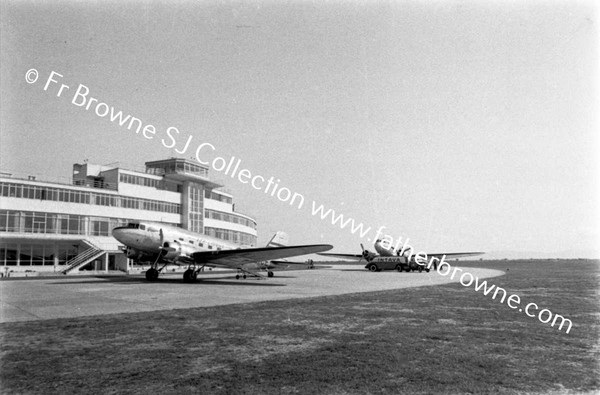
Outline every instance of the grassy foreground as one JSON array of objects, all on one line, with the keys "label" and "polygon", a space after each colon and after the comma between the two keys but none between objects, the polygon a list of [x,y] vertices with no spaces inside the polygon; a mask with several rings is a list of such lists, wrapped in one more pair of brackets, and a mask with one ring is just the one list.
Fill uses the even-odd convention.
[{"label": "grassy foreground", "polygon": [[508,271],[506,275],[488,281],[519,295],[524,303],[532,302],[572,320],[574,325],[569,334],[510,309],[507,305],[459,284],[401,290],[207,308],[0,324],[1,337],[0,393],[249,393],[270,394],[303,393],[308,394],[423,393],[595,393],[600,390],[600,371],[598,283],[600,268],[598,261],[503,261],[464,263],[460,266],[489,267]]}]

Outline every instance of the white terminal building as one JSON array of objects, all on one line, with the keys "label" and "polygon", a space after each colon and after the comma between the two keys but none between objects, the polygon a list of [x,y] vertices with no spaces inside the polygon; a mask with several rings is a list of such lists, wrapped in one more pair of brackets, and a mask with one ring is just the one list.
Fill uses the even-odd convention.
[{"label": "white terminal building", "polygon": [[145,163],[145,171],[137,171],[109,165],[73,164],[72,180],[62,183],[42,181],[33,176],[21,177],[5,172],[0,172],[0,273],[4,275],[12,273],[53,272],[75,273],[91,270],[96,271],[127,270],[130,263],[121,250],[122,245],[110,235],[113,228],[137,221],[149,221],[171,225],[249,247],[257,246],[257,223],[254,218],[236,211],[232,195],[220,189],[224,186],[208,179],[208,167],[191,160],[172,158]]}]

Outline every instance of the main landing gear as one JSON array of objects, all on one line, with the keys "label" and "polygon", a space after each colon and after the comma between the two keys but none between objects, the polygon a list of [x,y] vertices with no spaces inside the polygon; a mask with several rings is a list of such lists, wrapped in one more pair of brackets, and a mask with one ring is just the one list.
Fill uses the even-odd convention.
[{"label": "main landing gear", "polygon": [[197,274],[198,272],[194,269],[189,268],[189,269],[186,270],[183,275],[184,282],[195,282],[197,279]]},{"label": "main landing gear", "polygon": [[159,274],[159,270],[158,270],[154,268],[151,268],[147,270],[145,274],[146,280],[150,281],[154,281],[158,278]]},{"label": "main landing gear", "polygon": [[197,276],[200,271],[203,271],[204,267],[204,265],[200,266],[202,267],[197,267],[193,264],[188,267],[183,276],[184,282],[194,282],[197,280]]},{"label": "main landing gear", "polygon": [[160,273],[164,268],[166,266],[166,262],[162,267],[158,268],[158,261],[160,257],[151,265],[151,267],[146,271],[145,276],[147,281],[155,281],[158,277]]}]

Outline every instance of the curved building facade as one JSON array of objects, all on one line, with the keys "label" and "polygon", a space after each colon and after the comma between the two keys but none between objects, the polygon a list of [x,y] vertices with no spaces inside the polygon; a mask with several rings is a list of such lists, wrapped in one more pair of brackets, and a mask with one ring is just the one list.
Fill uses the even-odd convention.
[{"label": "curved building facade", "polygon": [[53,271],[74,272],[84,269],[106,271],[126,268],[128,263],[117,242],[111,235],[112,228],[137,220],[159,222],[215,237],[247,247],[256,246],[257,237],[256,222],[254,218],[236,211],[232,195],[219,189],[224,186],[209,180],[207,167],[186,159],[173,158],[164,160],[146,162],[145,171],[136,171],[119,167],[89,164],[74,164],[71,183],[42,182],[34,177],[19,178],[7,173],[0,173],[0,273]]}]

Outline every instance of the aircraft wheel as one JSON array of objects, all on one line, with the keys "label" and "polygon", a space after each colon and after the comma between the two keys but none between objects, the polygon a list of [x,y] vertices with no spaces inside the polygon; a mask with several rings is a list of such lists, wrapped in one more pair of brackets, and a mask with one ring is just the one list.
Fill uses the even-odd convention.
[{"label": "aircraft wheel", "polygon": [[422,272],[423,271],[423,267],[421,266],[418,267],[418,272]]},{"label": "aircraft wheel", "polygon": [[430,272],[430,269],[428,268],[424,270],[427,272]]},{"label": "aircraft wheel", "polygon": [[193,270],[190,277],[191,281],[196,281],[197,279],[197,273],[194,269],[194,272]]},{"label": "aircraft wheel", "polygon": [[194,272],[190,269],[188,269],[184,272],[183,277],[184,281],[186,282],[190,282],[192,278],[192,273]]},{"label": "aircraft wheel", "polygon": [[157,279],[159,275],[159,273],[157,269],[151,268],[146,271],[145,276],[148,281],[153,281]]},{"label": "aircraft wheel", "polygon": [[246,279],[247,277],[245,273],[243,276],[243,279]]},{"label": "aircraft wheel", "polygon": [[396,269],[398,272],[402,272],[402,267],[401,265],[397,265],[396,268]]},{"label": "aircraft wheel", "polygon": [[368,268],[368,270],[372,272],[376,272],[378,269],[376,264],[370,264]]},{"label": "aircraft wheel", "polygon": [[238,273],[236,276],[236,279],[238,279],[238,281],[240,277]]},{"label": "aircraft wheel", "polygon": [[272,271],[268,271],[268,277],[273,277],[274,275],[274,273]]}]

